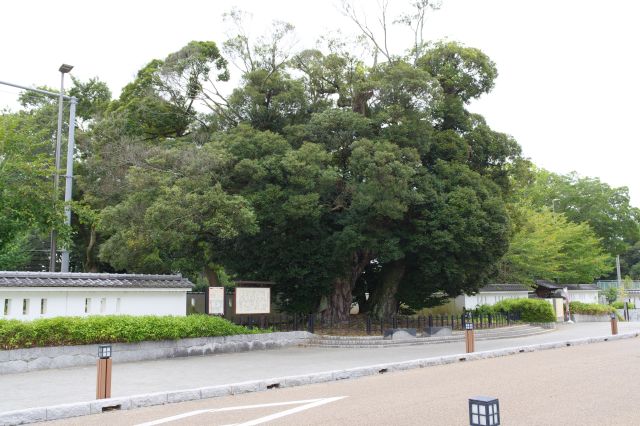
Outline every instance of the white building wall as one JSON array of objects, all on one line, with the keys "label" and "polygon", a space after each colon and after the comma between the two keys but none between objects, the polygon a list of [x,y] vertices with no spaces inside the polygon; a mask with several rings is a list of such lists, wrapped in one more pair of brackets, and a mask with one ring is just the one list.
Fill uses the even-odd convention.
[{"label": "white building wall", "polygon": [[[8,288],[0,288],[0,318],[28,320],[61,316],[116,315],[163,315],[186,316],[186,293],[188,289],[116,289],[94,288]],[[42,302],[43,298],[45,300],[44,313]],[[28,307],[25,313],[25,299]],[[4,313],[6,305],[9,311]]]},{"label": "white building wall", "polygon": [[576,301],[584,303],[598,303],[598,290],[568,290],[570,301]]},{"label": "white building wall", "polygon": [[500,291],[498,292],[481,292],[475,295],[464,295],[458,296],[455,300],[456,307],[461,308],[463,307],[468,310],[472,310],[481,305],[493,305],[502,300],[509,299],[528,298],[528,291]]}]

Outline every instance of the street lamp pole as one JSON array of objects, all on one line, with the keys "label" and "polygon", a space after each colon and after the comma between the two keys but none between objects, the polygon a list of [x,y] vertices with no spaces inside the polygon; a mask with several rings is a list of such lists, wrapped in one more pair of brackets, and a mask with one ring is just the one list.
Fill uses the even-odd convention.
[{"label": "street lamp pole", "polygon": [[[69,128],[68,138],[67,159],[65,181],[65,194],[64,192],[65,205],[64,209],[65,213],[65,224],[70,227],[71,225],[71,212],[70,203],[72,199],[73,166],[73,159],[75,147],[75,116],[76,112],[77,98],[71,96],[70,105]],[[62,253],[61,272],[69,272],[69,253],[68,246],[64,246]]]},{"label": "street lamp pole", "polygon": [[[54,205],[58,199],[58,195],[61,149],[62,134],[63,102],[65,97],[64,94],[64,75],[72,70],[73,66],[65,64],[62,64],[59,69],[61,76],[61,85],[58,103],[58,114],[57,133],[55,153],[54,195]],[[56,256],[57,233],[55,229],[52,229],[50,236],[50,255],[49,272],[55,272]]]}]

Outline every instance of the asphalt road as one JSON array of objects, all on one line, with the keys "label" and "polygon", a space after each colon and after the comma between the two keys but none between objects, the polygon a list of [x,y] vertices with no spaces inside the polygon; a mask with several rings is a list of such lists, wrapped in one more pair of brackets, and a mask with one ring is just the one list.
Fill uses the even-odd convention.
[{"label": "asphalt road", "polygon": [[[499,397],[503,425],[640,425],[640,415],[637,403],[640,392],[640,339],[627,339],[523,354],[366,377],[354,380],[334,382],[205,400],[111,413],[47,423],[48,425],[138,425],[146,423],[176,425],[255,425],[260,424],[283,425],[468,425],[468,398],[479,395]],[[172,421],[167,421],[169,416],[180,416]]]}]

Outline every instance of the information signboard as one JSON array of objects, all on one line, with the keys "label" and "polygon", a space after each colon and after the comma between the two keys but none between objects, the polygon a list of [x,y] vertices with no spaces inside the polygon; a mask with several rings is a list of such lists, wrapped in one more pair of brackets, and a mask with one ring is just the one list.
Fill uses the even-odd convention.
[{"label": "information signboard", "polygon": [[210,315],[224,315],[224,287],[208,287],[208,293],[209,309],[208,311]]},{"label": "information signboard", "polygon": [[270,313],[270,307],[271,303],[270,298],[270,288],[242,287],[236,287],[235,292],[235,312],[237,315],[244,314],[266,314]]}]

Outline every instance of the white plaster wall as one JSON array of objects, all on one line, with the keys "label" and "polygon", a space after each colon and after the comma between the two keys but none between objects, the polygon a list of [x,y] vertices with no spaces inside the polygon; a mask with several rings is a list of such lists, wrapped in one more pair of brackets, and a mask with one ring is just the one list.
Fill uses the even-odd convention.
[{"label": "white plaster wall", "polygon": [[576,301],[584,303],[598,303],[598,290],[568,290],[569,294],[570,301]]},{"label": "white plaster wall", "polygon": [[[93,288],[26,288],[0,288],[0,318],[27,320],[60,316],[117,315],[163,315],[186,316],[186,289],[115,289]],[[29,301],[29,308],[27,313],[23,313],[23,304],[25,299]],[[41,313],[41,300],[46,298],[46,311]],[[9,312],[5,316],[5,300],[9,300]],[[85,313],[85,305],[88,298],[89,302]]]},{"label": "white plaster wall", "polygon": [[528,298],[528,291],[515,291],[513,292],[501,291],[499,292],[482,292],[475,295],[468,295],[458,296],[464,298],[464,305],[465,309],[472,310],[481,305],[493,305],[500,301],[507,299]]}]

